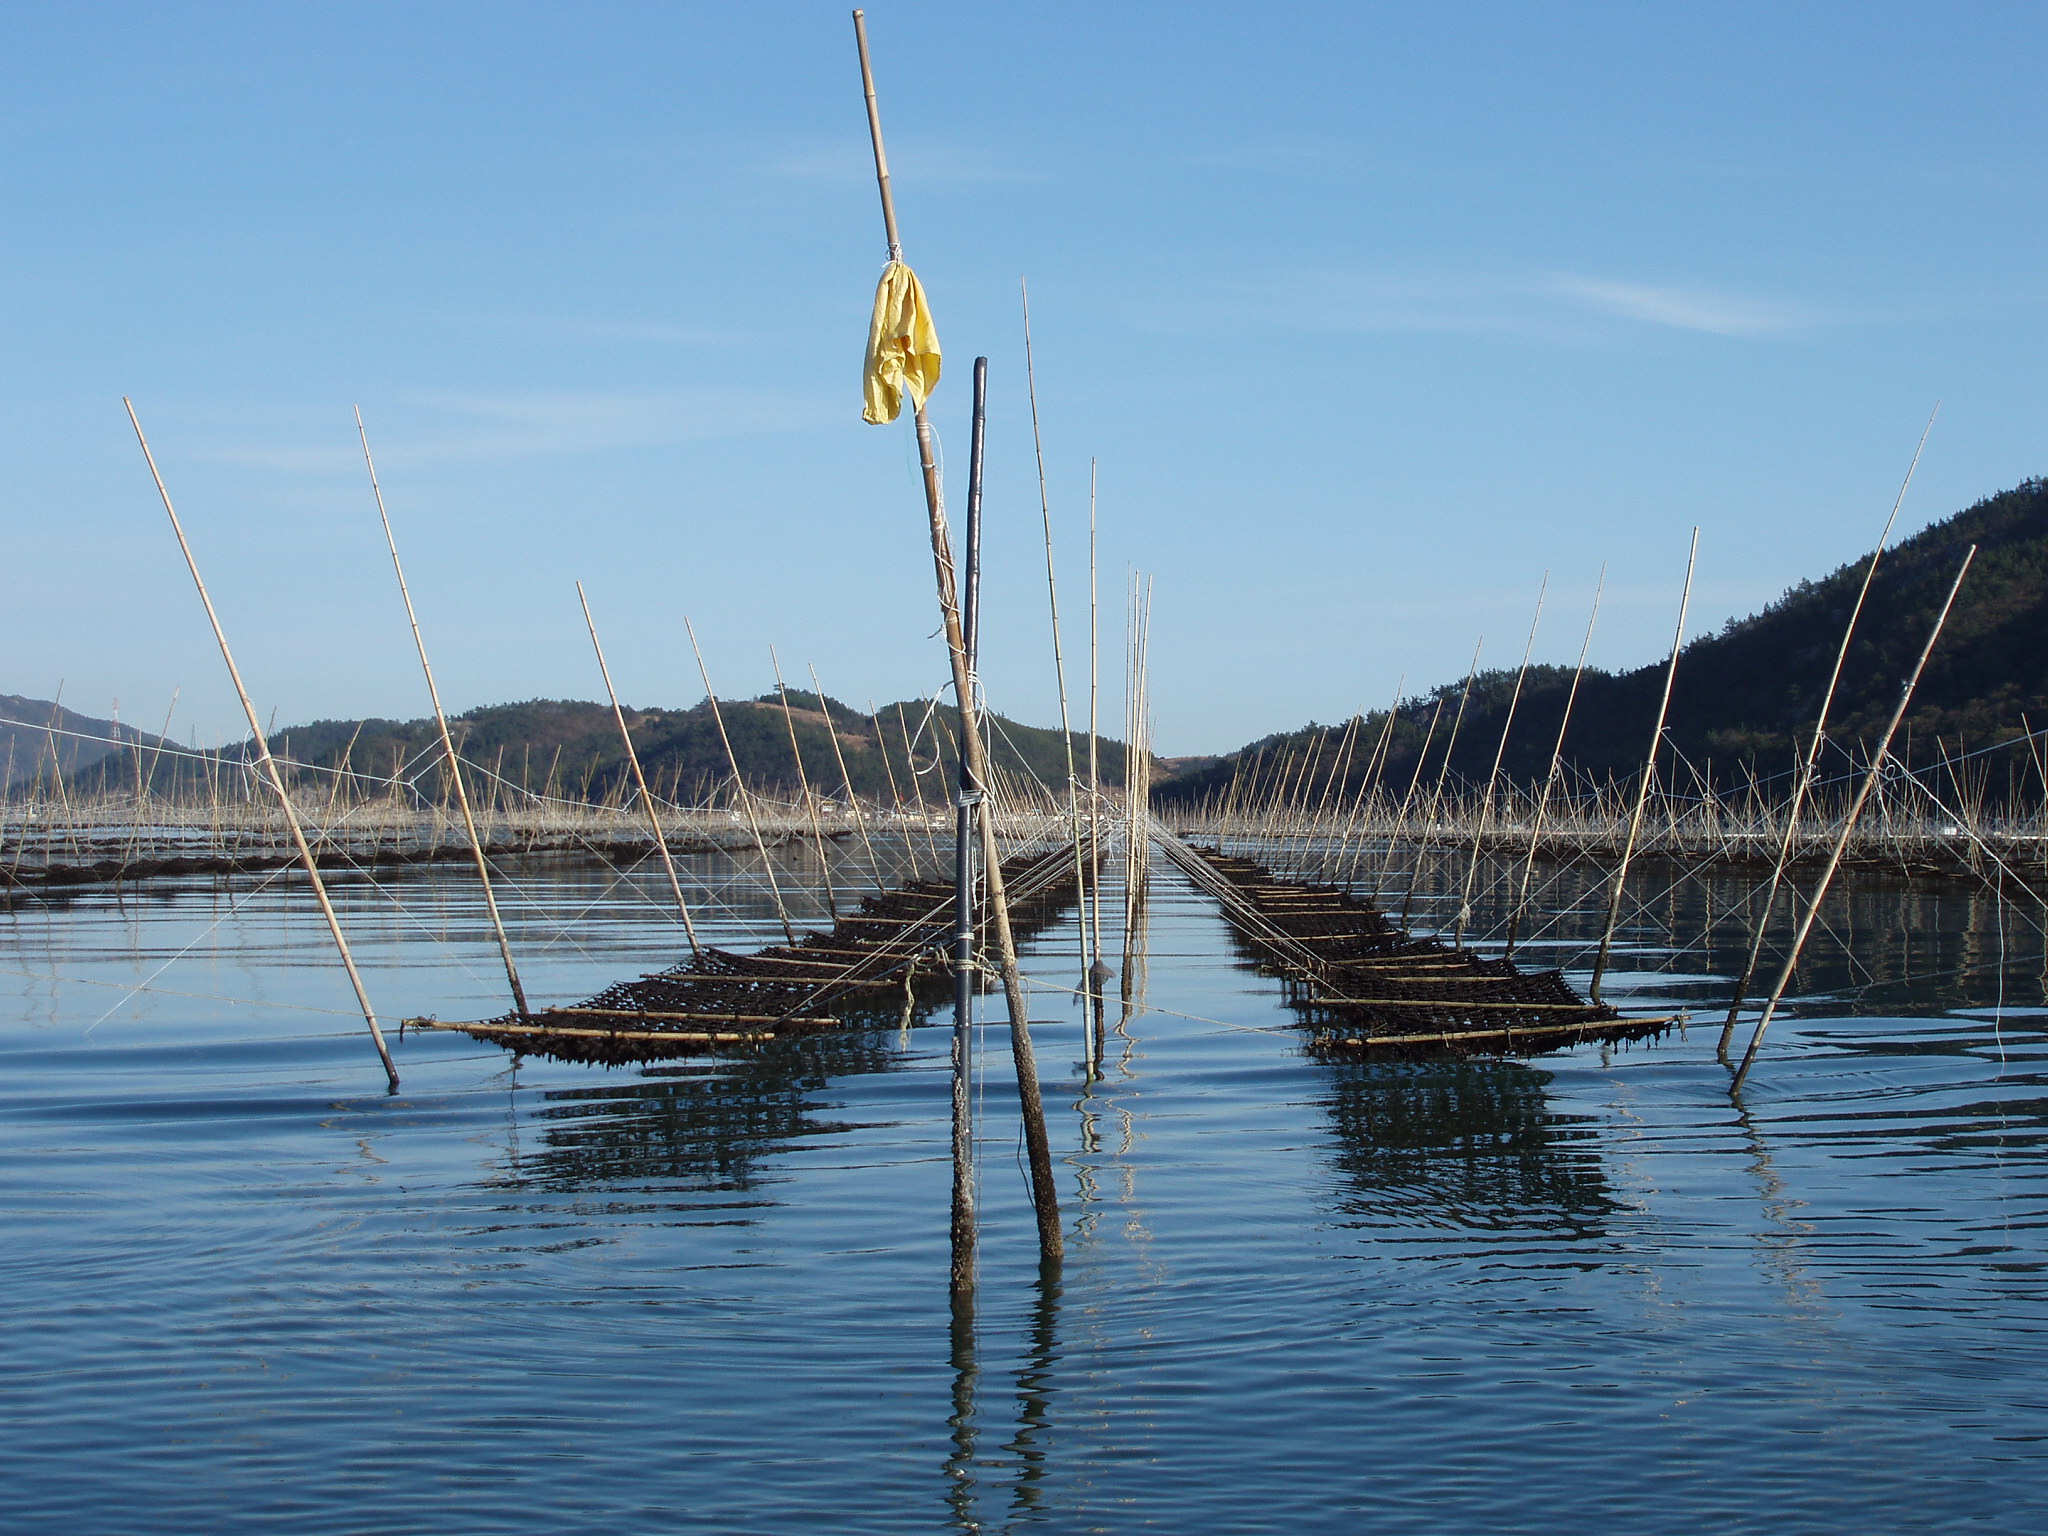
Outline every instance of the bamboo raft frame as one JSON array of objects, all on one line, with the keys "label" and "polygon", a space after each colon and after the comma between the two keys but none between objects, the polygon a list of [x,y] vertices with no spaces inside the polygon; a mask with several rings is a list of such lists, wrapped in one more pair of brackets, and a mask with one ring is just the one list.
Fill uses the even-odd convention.
[{"label": "bamboo raft frame", "polygon": [[[542,1054],[565,1060],[616,1065],[743,1047],[881,1023],[874,993],[913,994],[920,983],[949,984],[954,892],[948,884],[917,880],[863,900],[859,910],[838,917],[832,929],[745,954],[706,945],[698,956],[670,969],[615,984],[583,1002],[471,1022],[408,1017],[402,1028],[453,1031],[524,1054]],[[1073,846],[1064,841],[1049,850],[1013,856],[1002,865],[1014,923],[1021,933],[1054,923],[1075,898]],[[783,968],[803,966],[795,977]]]},{"label": "bamboo raft frame", "polygon": [[1284,879],[1255,861],[1184,843],[1167,833],[1160,845],[1197,886],[1217,898],[1236,934],[1263,965],[1282,974],[1288,1005],[1302,1014],[1311,1052],[1320,1055],[1537,1054],[1586,1040],[1623,1041],[1655,1037],[1672,1027],[1681,1016],[1640,1017],[1577,996],[1557,970],[1523,971],[1510,960],[1485,958],[1470,949],[1410,936],[1375,905],[1339,886]]}]

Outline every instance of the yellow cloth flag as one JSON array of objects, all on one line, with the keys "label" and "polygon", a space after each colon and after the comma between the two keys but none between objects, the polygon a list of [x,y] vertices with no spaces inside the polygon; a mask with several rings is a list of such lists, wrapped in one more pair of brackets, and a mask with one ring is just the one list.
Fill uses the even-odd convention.
[{"label": "yellow cloth flag", "polygon": [[863,419],[872,425],[893,422],[901,412],[903,394],[909,394],[914,408],[921,408],[938,382],[941,369],[940,347],[922,285],[913,270],[902,262],[889,262],[878,284],[866,357]]}]

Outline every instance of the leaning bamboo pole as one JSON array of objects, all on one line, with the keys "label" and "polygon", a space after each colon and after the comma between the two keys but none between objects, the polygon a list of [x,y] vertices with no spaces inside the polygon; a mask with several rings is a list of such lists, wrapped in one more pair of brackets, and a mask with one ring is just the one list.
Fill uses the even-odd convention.
[{"label": "leaning bamboo pole", "polygon": [[530,1011],[495,895],[487,860],[464,782],[460,758],[455,748],[395,542],[395,537],[381,491],[360,409],[354,408],[366,466],[400,592],[433,709],[439,737],[487,910],[518,1017],[525,1019]]},{"label": "leaning bamboo pole", "polygon": [[1505,715],[1501,732],[1474,826],[1472,847],[1468,858],[1466,875],[1457,915],[1453,948],[1462,948],[1465,931],[1470,918],[1473,893],[1485,835],[1490,830],[1503,762],[1522,692],[1545,600],[1549,573],[1545,570],[1540,587],[1535,613]]},{"label": "leaning bamboo pole", "polygon": [[[1391,877],[1398,844],[1405,834],[1427,756],[1443,712],[1444,702],[1440,695],[1436,700],[1407,786],[1397,807],[1391,806],[1387,837],[1380,871],[1375,883],[1373,895],[1375,901],[1381,901],[1387,882]],[[1402,923],[1405,927],[1407,907],[1404,900]],[[1409,887],[1412,892],[1414,875],[1411,871]]]},{"label": "leaning bamboo pole", "polygon": [[1755,1061],[1763,1039],[1819,915],[1820,909],[1853,835],[1857,821],[1882,776],[1889,749],[1977,551],[1975,544],[1968,548],[1911,674],[1905,681],[1891,719],[1870,758],[1869,767],[1845,815],[1827,864],[1823,869],[1742,1060],[1731,1082],[1731,1092],[1740,1090]]},{"label": "leaning bamboo pole", "polygon": [[[1097,536],[1097,460],[1091,456],[1089,502],[1089,720],[1088,763],[1089,801],[1088,836],[1090,851],[1089,895],[1092,963],[1089,969],[1097,1046],[1100,1050],[1103,991],[1109,970],[1102,951],[1100,825],[1101,786],[1099,768],[1099,697],[1100,689]],[[2044,771],[2044,784],[2048,784],[2048,771]]]},{"label": "leaning bamboo pole", "polygon": [[869,831],[864,808],[852,783],[837,730],[814,665],[809,669],[840,775],[851,813],[855,821],[878,893],[885,893],[887,889]]},{"label": "leaning bamboo pole", "polygon": [[399,1088],[399,1077],[298,816],[231,651],[186,537],[131,403],[125,396],[123,401],[198,593],[252,734],[261,767],[281,809],[296,850],[341,959],[393,1093]]},{"label": "leaning bamboo pole", "polygon": [[1353,796],[1336,856],[1331,865],[1332,878],[1348,885],[1355,880],[1356,856],[1350,853],[1350,846],[1369,795],[1376,793],[1379,775],[1383,770],[1393,730],[1399,716],[1405,682],[1405,672],[1398,679],[1395,695],[1384,720],[1382,730],[1360,780],[1358,789]]},{"label": "leaning bamboo pole", "polygon": [[1087,919],[1087,873],[1082,835],[1078,774],[1069,712],[1059,614],[1053,537],[1039,413],[1035,387],[1035,362],[1031,334],[1027,282],[1019,277],[1027,378],[1027,389],[1042,520],[1049,603],[1051,637],[1066,774],[1066,787],[1078,903],[1077,912],[1083,976],[1090,971],[1089,934]]},{"label": "leaning bamboo pole", "polygon": [[[927,851],[932,857],[934,869],[943,869],[944,863],[936,849],[931,813],[924,796],[922,785],[922,773],[916,765],[914,737],[908,725],[902,702],[898,701],[894,707],[906,757],[906,771],[909,778],[919,827],[924,831]],[[943,765],[943,754],[934,745],[932,772]],[[929,707],[925,718],[931,718]],[[918,734],[923,732],[922,722]]]},{"label": "leaning bamboo pole", "polygon": [[775,649],[771,644],[771,661],[798,776],[800,790],[807,810],[820,863],[821,878],[829,912],[833,921],[837,919],[836,896],[831,878],[829,852],[822,830],[816,798],[813,794],[797,740],[791,707]]},{"label": "leaning bamboo pole", "polygon": [[[961,754],[981,798],[979,819],[984,855],[984,888],[1011,1024],[1011,1040],[1042,1261],[1056,1265],[1064,1251],[1054,1174],[1035,1059],[1031,1046],[1029,1013],[1003,889],[1000,852],[992,812],[985,795],[987,765],[954,576],[953,559],[932,432],[925,406],[918,404],[914,416],[939,601],[961,722]],[[902,252],[862,11],[854,11],[854,22],[889,258],[900,262]]]},{"label": "leaning bamboo pole", "polygon": [[1862,577],[1816,716],[1813,731],[1802,758],[1787,812],[1779,851],[1754,924],[1749,952],[1734,987],[1717,1048],[1724,1057],[1732,1040],[1737,1018],[1759,963],[1772,910],[1793,857],[1800,820],[1813,785],[1838,684],[1872,583],[1940,406],[1938,401],[1919,441],[1895,501]]},{"label": "leaning bamboo pole", "polygon": [[[869,698],[869,717],[874,726],[876,743],[890,791],[891,806],[899,825],[903,817],[905,802],[894,775],[884,728],[875,702]],[[903,830],[902,837],[905,854],[910,866],[912,881],[922,879],[922,873],[917,861],[915,843],[908,830]],[[899,726],[901,726],[901,716],[899,707]]]},{"label": "leaning bamboo pole", "polygon": [[1665,728],[1678,659],[1681,652],[1698,547],[1698,528],[1693,529],[1676,630],[1660,703],[1621,856],[1616,867],[1604,929],[1594,965],[1588,996],[1592,1004],[1601,1002],[1601,986],[1623,900],[1627,873],[1640,833]]},{"label": "leaning bamboo pole", "polygon": [[1462,688],[1439,772],[1424,815],[1423,833],[1415,854],[1414,863],[1401,911],[1400,925],[1405,928],[1409,922],[1416,882],[1433,845],[1445,789],[1452,766],[1452,761],[1476,677],[1484,636],[1475,645],[1475,652]]},{"label": "leaning bamboo pole", "polygon": [[1605,564],[1600,571],[1581,651],[1576,663],[1545,776],[1532,817],[1528,848],[1509,919],[1504,957],[1511,957],[1516,945],[1520,923],[1526,909],[1530,882],[1548,810],[1563,764],[1563,748],[1582,680],[1604,587]]},{"label": "leaning bamboo pole", "polygon": [[702,952],[689,906],[684,897],[676,868],[654,800],[648,788],[638,755],[612,680],[582,583],[577,580],[576,587],[596,656],[644,813],[647,819],[694,957],[701,957]]},{"label": "leaning bamboo pole", "polygon": [[769,891],[787,941],[793,945],[797,940],[760,827],[754,796],[745,783],[723,720],[722,710],[708,675],[708,669],[688,616],[684,619],[686,631],[706,689],[707,700],[731,771],[735,792],[740,801],[757,853],[761,860]]}]

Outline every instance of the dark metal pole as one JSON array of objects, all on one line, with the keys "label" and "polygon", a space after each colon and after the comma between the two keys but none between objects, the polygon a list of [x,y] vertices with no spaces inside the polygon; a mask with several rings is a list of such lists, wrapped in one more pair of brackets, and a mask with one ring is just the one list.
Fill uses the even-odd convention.
[{"label": "dark metal pole", "polygon": [[[971,1026],[974,989],[974,867],[975,813],[982,797],[966,750],[960,751],[956,808],[954,961],[955,1013],[952,1047],[952,1256],[951,1281],[957,1307],[973,1289],[976,1270],[976,1227],[972,1161]],[[970,680],[974,677],[978,658],[978,599],[983,450],[985,427],[987,358],[977,358],[974,364],[972,426],[965,538],[966,564],[962,621]]]}]

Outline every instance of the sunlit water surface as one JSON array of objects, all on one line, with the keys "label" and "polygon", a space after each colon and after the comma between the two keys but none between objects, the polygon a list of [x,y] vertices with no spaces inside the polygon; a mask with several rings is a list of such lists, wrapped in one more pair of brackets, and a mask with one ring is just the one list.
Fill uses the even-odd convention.
[{"label": "sunlit water surface", "polygon": [[[739,1062],[606,1070],[511,1058],[449,1033],[395,1041],[404,1091],[388,1098],[316,916],[292,878],[22,903],[0,918],[0,1177],[5,1527],[33,1532],[1096,1531],[2030,1531],[2048,1521],[2048,1358],[2040,941],[2002,934],[1997,976],[1975,896],[1869,891],[1931,979],[1877,987],[1852,955],[1810,977],[1818,1002],[1781,1023],[1738,1110],[1706,1014],[1657,1045],[1519,1061],[1327,1066],[1303,1057],[1275,981],[1247,966],[1213,907],[1160,867],[1137,1008],[1107,1042],[1105,1078],[1084,1079],[1072,923],[1039,939],[1029,958],[1070,1252],[1056,1284],[1036,1274],[1003,1032],[984,1031],[984,1269],[976,1348],[957,1349],[946,1302],[946,1031],[879,1031]],[[374,996],[390,1014],[499,1012],[502,981],[469,884],[447,870],[338,888]],[[530,992],[559,1000],[672,961],[677,940],[656,880],[537,861],[508,900]],[[1633,1006],[1706,1006],[1734,963],[1712,943],[1653,944],[1640,924],[1617,982]],[[764,937],[765,909],[739,870],[699,861],[715,938]],[[1106,939],[1120,949],[1121,892],[1109,891]]]}]

